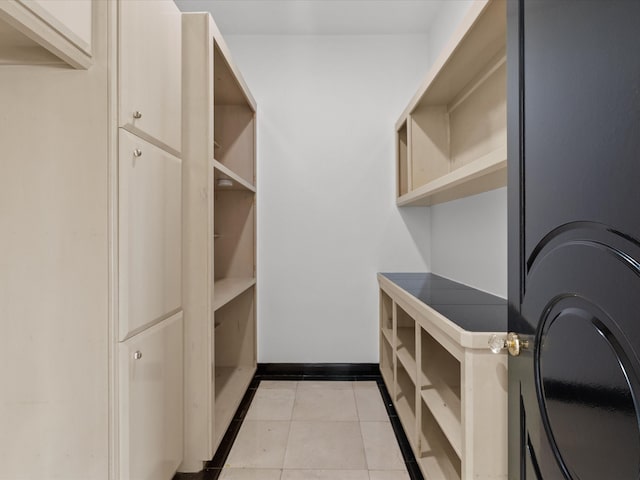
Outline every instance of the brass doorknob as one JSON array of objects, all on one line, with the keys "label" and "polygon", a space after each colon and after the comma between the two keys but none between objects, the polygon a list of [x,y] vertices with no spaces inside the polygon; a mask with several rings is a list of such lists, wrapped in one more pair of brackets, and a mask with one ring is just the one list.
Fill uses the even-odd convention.
[{"label": "brass doorknob", "polygon": [[490,338],[488,342],[489,347],[493,353],[499,353],[502,349],[506,348],[511,356],[519,356],[522,349],[527,349],[529,346],[529,342],[525,340],[521,340],[517,333],[509,332],[506,338],[501,338],[494,334]]}]

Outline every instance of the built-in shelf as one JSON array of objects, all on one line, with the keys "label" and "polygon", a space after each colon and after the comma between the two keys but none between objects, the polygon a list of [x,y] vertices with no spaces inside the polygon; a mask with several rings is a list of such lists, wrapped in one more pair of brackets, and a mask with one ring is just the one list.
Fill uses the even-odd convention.
[{"label": "built-in shelf", "polygon": [[[426,479],[432,479],[455,480],[462,478],[462,465],[461,458],[452,448],[445,438],[434,416],[428,409],[423,407],[421,414],[421,427],[419,430],[419,453],[417,460],[423,472]],[[506,474],[504,477],[466,476],[463,478],[506,478]]]},{"label": "built-in shelf", "polygon": [[[383,380],[392,394],[393,401],[410,444],[425,478],[441,479],[480,478],[506,478],[507,466],[507,390],[507,362],[505,353],[495,355],[488,352],[488,341],[492,335],[506,335],[507,321],[507,304],[503,299],[429,273],[392,273],[378,275],[380,290],[380,363]],[[389,312],[394,312],[395,330],[389,327]]]},{"label": "built-in shelf", "polygon": [[215,413],[214,417],[215,429],[215,444],[219,444],[239,405],[241,400],[251,381],[255,372],[255,368],[242,366],[236,367],[231,367],[215,366]]},{"label": "built-in shelf", "polygon": [[432,413],[457,455],[461,458],[462,452],[462,434],[460,414],[461,410],[460,400],[451,390],[441,386],[434,386],[430,388],[423,388],[421,392],[422,400]]},{"label": "built-in shelf", "polygon": [[506,165],[506,0],[478,0],[471,5],[467,14],[438,58],[396,124],[397,204],[402,206],[433,205],[505,186],[507,182]]},{"label": "built-in shelf", "polygon": [[225,278],[214,282],[213,309],[215,311],[222,307],[237,297],[256,284],[256,278]]},{"label": "built-in shelf", "polygon": [[393,344],[393,333],[391,329],[389,329],[383,328],[382,330],[381,328],[382,337],[387,343],[390,346],[394,345]]},{"label": "built-in shelf", "polygon": [[397,327],[397,357],[404,367],[411,381],[416,385],[417,381],[416,377],[417,373],[417,366],[415,358],[415,327]]},{"label": "built-in shelf", "polygon": [[[234,172],[229,168],[218,161],[214,159],[214,177],[216,190],[244,190],[256,193],[256,187],[254,186]],[[231,185],[227,186],[219,186],[217,181],[221,179],[231,181]]]},{"label": "built-in shelf", "polygon": [[218,28],[208,13],[184,13],[182,17],[183,47],[183,178],[189,179],[183,183],[183,242],[189,246],[183,264],[183,276],[186,288],[183,300],[186,316],[185,362],[189,367],[186,374],[184,465],[199,467],[213,457],[249,385],[257,366],[256,335],[256,110],[257,106],[242,77]]},{"label": "built-in shelf", "polygon": [[507,181],[507,155],[505,146],[489,153],[474,161],[415,189],[397,198],[397,206],[427,206],[444,202],[505,186]]},{"label": "built-in shelf", "polygon": [[397,364],[397,387],[395,390],[395,397],[394,404],[404,429],[407,437],[415,444],[417,424],[416,426],[415,384],[410,378],[407,371],[402,365]]}]

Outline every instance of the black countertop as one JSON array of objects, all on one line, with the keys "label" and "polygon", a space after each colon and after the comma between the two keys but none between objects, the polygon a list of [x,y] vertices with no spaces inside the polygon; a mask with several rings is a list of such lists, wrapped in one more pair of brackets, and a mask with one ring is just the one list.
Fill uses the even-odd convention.
[{"label": "black countertop", "polygon": [[507,332],[507,300],[430,273],[380,273],[386,278],[401,288],[467,331],[476,332]]}]

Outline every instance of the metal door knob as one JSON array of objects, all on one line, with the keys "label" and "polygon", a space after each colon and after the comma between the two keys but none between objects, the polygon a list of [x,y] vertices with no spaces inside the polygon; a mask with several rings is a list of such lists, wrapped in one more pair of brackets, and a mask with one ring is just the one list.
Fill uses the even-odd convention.
[{"label": "metal door knob", "polygon": [[521,340],[517,333],[509,332],[506,338],[501,338],[496,335],[491,336],[488,342],[489,347],[493,353],[499,353],[502,349],[506,348],[511,356],[519,356],[522,349],[527,349],[529,346],[529,342],[525,340]]},{"label": "metal door knob", "polygon": [[133,151],[133,155],[136,157],[141,157],[142,155],[142,150],[137,148]]},{"label": "metal door knob", "polygon": [[135,111],[133,114],[133,118],[135,119],[139,119],[142,118],[142,113],[139,111]]},{"label": "metal door knob", "polygon": [[134,351],[133,358],[136,360],[138,360],[142,358],[142,352],[140,351],[136,351],[135,353]]}]

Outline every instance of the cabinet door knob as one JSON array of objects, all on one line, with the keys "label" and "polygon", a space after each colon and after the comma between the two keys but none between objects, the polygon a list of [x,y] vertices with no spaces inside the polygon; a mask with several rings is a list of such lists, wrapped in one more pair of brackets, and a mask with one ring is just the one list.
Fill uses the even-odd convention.
[{"label": "cabinet door knob", "polygon": [[142,118],[142,113],[139,111],[135,111],[133,114],[133,118],[135,119],[139,119]]},{"label": "cabinet door knob", "polygon": [[133,151],[133,155],[136,157],[141,157],[142,155],[142,150],[137,148]]},{"label": "cabinet door knob", "polygon": [[489,340],[488,343],[490,350],[494,353],[499,353],[502,349],[506,348],[511,356],[520,356],[521,350],[529,348],[529,342],[525,340],[521,340],[517,333],[509,332],[506,338],[501,338],[496,335],[492,335]]},{"label": "cabinet door knob", "polygon": [[140,360],[142,357],[142,352],[138,350],[139,351],[134,352],[133,357],[136,360]]}]

